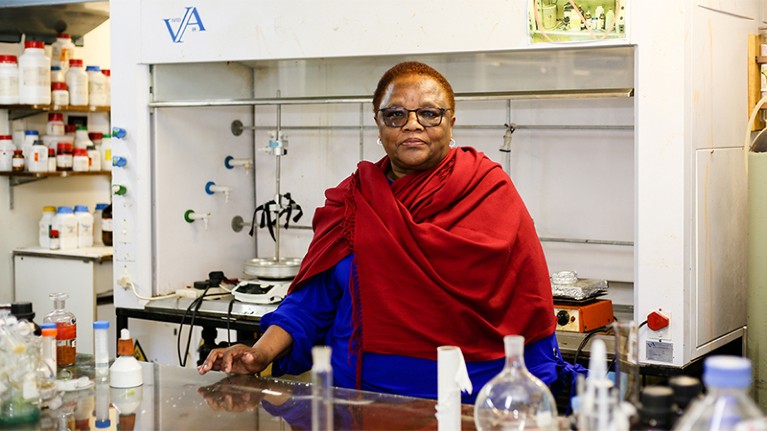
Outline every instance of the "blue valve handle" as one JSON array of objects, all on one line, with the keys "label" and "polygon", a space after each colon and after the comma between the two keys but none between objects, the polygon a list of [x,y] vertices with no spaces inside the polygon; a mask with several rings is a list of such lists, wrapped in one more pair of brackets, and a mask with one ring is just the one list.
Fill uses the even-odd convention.
[{"label": "blue valve handle", "polygon": [[231,162],[234,158],[231,156],[227,156],[224,161],[224,164],[227,169],[233,169],[234,167],[235,166],[231,165]]},{"label": "blue valve handle", "polygon": [[112,159],[112,166],[119,167],[125,167],[127,163],[127,159],[125,157],[119,156],[114,156]]},{"label": "blue valve handle", "polygon": [[211,181],[210,181],[206,183],[205,188],[206,193],[210,195],[213,195],[215,192],[210,189],[211,187],[215,185],[215,182]]},{"label": "blue valve handle", "polygon": [[112,137],[115,137],[119,139],[124,139],[128,132],[124,129],[119,127],[113,127],[112,130]]}]

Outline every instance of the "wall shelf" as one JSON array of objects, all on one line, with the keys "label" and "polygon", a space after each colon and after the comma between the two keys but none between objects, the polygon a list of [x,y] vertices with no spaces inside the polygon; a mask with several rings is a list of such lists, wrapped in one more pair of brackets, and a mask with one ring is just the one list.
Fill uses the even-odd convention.
[{"label": "wall shelf", "polygon": [[69,112],[81,112],[85,113],[98,112],[111,112],[111,106],[83,106],[61,105],[12,104],[14,105],[0,105],[0,109],[8,110],[10,120],[15,120],[20,119],[43,112],[49,112],[53,111],[60,112],[64,111]]},{"label": "wall shelf", "polygon": [[0,42],[17,43],[21,41],[21,37],[24,33],[28,40],[43,40],[47,45],[55,42],[58,33],[69,33],[76,45],[81,46],[83,36],[109,19],[109,2],[102,0],[21,0],[0,0],[0,6],[3,12],[0,16]]},{"label": "wall shelf", "polygon": [[14,198],[13,191],[15,186],[21,185],[53,177],[54,178],[61,178],[77,176],[111,176],[111,171],[88,171],[84,172],[66,171],[58,171],[54,172],[0,172],[0,177],[9,177],[9,209],[13,210],[14,206]]}]

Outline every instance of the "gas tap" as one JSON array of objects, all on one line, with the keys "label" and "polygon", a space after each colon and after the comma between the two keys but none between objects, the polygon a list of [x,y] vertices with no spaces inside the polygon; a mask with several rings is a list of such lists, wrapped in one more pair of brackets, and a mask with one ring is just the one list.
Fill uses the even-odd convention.
[{"label": "gas tap", "polygon": [[203,220],[204,230],[208,230],[208,220],[211,216],[211,212],[203,213],[197,213],[193,210],[189,209],[184,213],[184,218],[187,223],[192,223],[198,220]]}]

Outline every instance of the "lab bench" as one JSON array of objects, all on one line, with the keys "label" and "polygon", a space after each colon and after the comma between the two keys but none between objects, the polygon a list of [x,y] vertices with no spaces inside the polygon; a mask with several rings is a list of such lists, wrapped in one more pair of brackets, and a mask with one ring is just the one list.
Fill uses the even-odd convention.
[{"label": "lab bench", "polygon": [[[64,393],[64,406],[54,410],[43,410],[37,430],[54,430],[61,422],[94,423],[94,406],[108,406],[110,424],[118,429],[155,430],[266,430],[311,429],[311,385],[301,382],[248,375],[229,375],[214,371],[200,377],[196,369],[142,362],[143,386],[125,389],[108,388],[106,383],[75,391]],[[434,400],[338,388],[334,388],[334,429],[364,430],[437,429]],[[79,354],[75,375],[93,377],[92,357]],[[472,405],[461,405],[461,430],[475,430]]]}]

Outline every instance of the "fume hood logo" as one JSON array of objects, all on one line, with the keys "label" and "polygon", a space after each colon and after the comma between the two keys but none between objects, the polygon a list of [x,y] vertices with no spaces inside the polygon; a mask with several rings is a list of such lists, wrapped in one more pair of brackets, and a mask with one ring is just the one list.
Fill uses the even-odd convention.
[{"label": "fume hood logo", "polygon": [[183,16],[184,17],[163,19],[170,35],[174,43],[183,43],[183,38],[187,31],[188,30],[192,32],[202,31],[206,31],[196,7],[187,7]]}]

